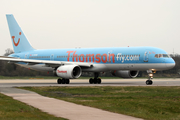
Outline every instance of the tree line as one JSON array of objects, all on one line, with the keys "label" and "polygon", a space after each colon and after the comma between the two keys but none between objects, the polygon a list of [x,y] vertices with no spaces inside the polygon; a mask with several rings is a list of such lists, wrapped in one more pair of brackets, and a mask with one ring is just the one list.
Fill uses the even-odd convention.
[{"label": "tree line", "polygon": [[[53,72],[47,72],[37,71],[22,67],[13,63],[9,63],[6,61],[0,61],[0,76],[54,76]],[[180,55],[176,54],[177,55],[171,55],[171,56],[174,60],[176,63],[175,67],[173,69],[161,71],[157,71],[155,75],[154,73],[154,77],[180,77]],[[104,73],[100,73],[100,78],[101,76],[106,77],[112,77],[114,76],[110,73],[112,72],[102,72]],[[93,77],[94,74],[90,72],[84,72],[83,71],[82,76],[87,77]],[[148,77],[148,75],[146,71],[140,71],[138,77]],[[8,56],[8,55],[13,53],[13,50],[9,49],[8,48],[5,52],[4,56]]]}]

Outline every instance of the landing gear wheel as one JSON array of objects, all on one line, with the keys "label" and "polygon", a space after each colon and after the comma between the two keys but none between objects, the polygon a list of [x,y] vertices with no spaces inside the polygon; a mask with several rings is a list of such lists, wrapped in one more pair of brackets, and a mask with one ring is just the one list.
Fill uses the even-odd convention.
[{"label": "landing gear wheel", "polygon": [[97,80],[98,85],[99,84],[101,84],[101,79],[99,77]]},{"label": "landing gear wheel", "polygon": [[62,79],[62,84],[65,84],[65,79]]},{"label": "landing gear wheel", "polygon": [[69,79],[65,79],[65,84],[69,84],[70,83]]},{"label": "landing gear wheel", "polygon": [[62,82],[61,78],[60,80],[59,78],[57,81],[58,84],[61,84]]},{"label": "landing gear wheel", "polygon": [[59,78],[57,81],[58,84],[69,84],[70,82],[70,80],[68,79],[63,79],[65,78],[61,79]]},{"label": "landing gear wheel", "polygon": [[90,84],[101,84],[101,79],[99,78],[96,79],[90,78],[89,81]]},{"label": "landing gear wheel", "polygon": [[90,78],[89,81],[90,84],[93,84],[94,83],[94,79]]},{"label": "landing gear wheel", "polygon": [[147,80],[146,83],[148,85],[152,85],[153,83],[153,81],[151,80]]},{"label": "landing gear wheel", "polygon": [[99,78],[98,77],[100,73],[99,72],[95,72],[94,74],[94,78],[90,78],[89,81],[90,84],[101,84],[101,79]]}]

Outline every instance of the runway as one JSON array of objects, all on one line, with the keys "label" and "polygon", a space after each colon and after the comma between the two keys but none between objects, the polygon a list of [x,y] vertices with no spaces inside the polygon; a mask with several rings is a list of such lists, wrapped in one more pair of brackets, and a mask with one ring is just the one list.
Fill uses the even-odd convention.
[{"label": "runway", "polygon": [[180,86],[180,78],[172,79],[174,78],[164,78],[162,79],[154,79],[153,81],[153,85],[146,85],[145,83],[146,79],[103,79],[101,84],[89,84],[89,80],[87,79],[80,79],[70,80],[70,84],[57,84],[57,80],[53,79],[11,79],[13,80],[6,79],[0,80],[0,87],[17,87],[34,86]]}]

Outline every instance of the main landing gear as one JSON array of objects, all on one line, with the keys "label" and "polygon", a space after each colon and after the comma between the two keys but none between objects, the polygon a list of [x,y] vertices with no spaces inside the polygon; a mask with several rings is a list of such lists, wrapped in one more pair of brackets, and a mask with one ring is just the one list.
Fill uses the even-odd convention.
[{"label": "main landing gear", "polygon": [[63,79],[65,78],[60,79],[60,77],[57,81],[58,84],[69,84],[70,82],[70,80],[68,79]]},{"label": "main landing gear", "polygon": [[153,83],[152,78],[153,80],[153,73],[156,73],[151,70],[147,70],[148,75],[149,77],[147,81],[146,80],[146,85],[152,85]]},{"label": "main landing gear", "polygon": [[98,77],[100,73],[96,73],[95,71],[94,75],[94,79],[92,78],[89,79],[89,83],[92,84],[101,84],[101,79],[99,78]]}]

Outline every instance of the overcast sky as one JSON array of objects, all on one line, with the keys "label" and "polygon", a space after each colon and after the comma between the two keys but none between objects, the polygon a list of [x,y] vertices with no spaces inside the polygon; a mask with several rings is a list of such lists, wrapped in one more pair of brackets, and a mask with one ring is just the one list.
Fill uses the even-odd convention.
[{"label": "overcast sky", "polygon": [[180,54],[180,0],[0,0],[0,55],[4,54],[6,49],[9,48],[13,49],[10,35],[6,19],[6,14],[13,14],[15,18],[20,26],[33,47],[37,49],[71,48],[79,47],[83,48],[106,47],[116,47],[151,46],[161,48],[168,52],[169,54],[173,53],[173,48],[175,52]]}]

